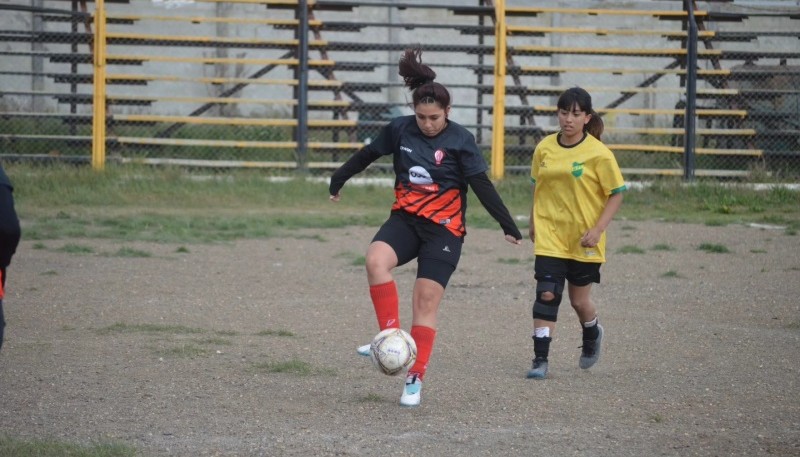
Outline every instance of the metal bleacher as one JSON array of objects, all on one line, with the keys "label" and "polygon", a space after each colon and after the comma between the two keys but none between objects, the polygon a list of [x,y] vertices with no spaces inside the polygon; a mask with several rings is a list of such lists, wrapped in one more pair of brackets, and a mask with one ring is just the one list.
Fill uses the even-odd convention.
[{"label": "metal bleacher", "polygon": [[[537,140],[556,131],[554,100],[564,89],[579,84],[593,94],[596,110],[606,121],[604,141],[612,147],[624,169],[637,174],[680,174],[687,81],[687,12],[682,1],[605,2],[601,8],[553,6],[548,2],[505,2],[507,41],[506,124],[503,132],[492,131],[494,109],[495,1],[485,0],[466,2],[308,0],[308,75],[301,74],[298,0],[207,0],[154,9],[156,2],[106,1],[105,65],[107,145],[113,157],[158,163],[213,163],[214,158],[254,166],[330,168],[370,139],[390,117],[408,112],[408,95],[396,74],[396,60],[402,49],[421,44],[425,58],[453,94],[453,117],[472,131],[488,155],[493,135],[504,134],[506,163],[510,171],[526,170]],[[800,160],[800,127],[796,125],[800,52],[798,46],[765,46],[760,40],[772,43],[797,42],[800,8],[777,11],[744,8],[729,0],[694,2],[699,27],[696,154],[701,157],[699,175],[744,176],[759,163],[769,167],[772,160]],[[0,11],[33,17],[41,26],[22,28],[0,20],[1,59],[25,64],[0,64],[0,78],[11,82],[0,87],[0,138],[11,152],[27,155],[58,149],[61,155],[86,160],[92,135],[95,41],[93,1],[42,0],[42,8],[13,0],[0,5]],[[308,158],[296,158],[300,78],[307,78]],[[50,131],[26,131],[17,125],[45,125]]]}]

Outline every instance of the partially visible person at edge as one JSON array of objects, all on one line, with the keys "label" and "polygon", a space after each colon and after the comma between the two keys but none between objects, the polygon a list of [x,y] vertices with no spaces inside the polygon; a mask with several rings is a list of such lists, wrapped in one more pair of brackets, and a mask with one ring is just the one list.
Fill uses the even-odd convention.
[{"label": "partially visible person at edge", "polygon": [[3,301],[8,267],[19,243],[21,232],[19,220],[14,207],[13,191],[13,187],[1,164],[0,165],[0,348],[2,348],[4,334],[4,330],[6,323],[4,318]]},{"label": "partially visible person at edge", "polygon": [[604,126],[602,120],[593,110],[591,96],[583,88],[575,87],[564,91],[557,103],[560,132],[545,137],[535,148],[532,161],[531,178],[533,185],[533,198],[528,235],[534,243],[536,296],[532,311],[534,352],[532,367],[527,373],[527,378],[545,378],[548,371],[548,354],[566,281],[570,304],[577,314],[582,330],[583,345],[579,360],[579,367],[587,370],[599,360],[604,331],[598,320],[597,308],[591,297],[592,283],[600,283],[600,267],[605,261],[606,230],[621,205],[626,186],[614,155],[601,141]]},{"label": "partially visible person at edge", "polygon": [[[371,241],[366,254],[366,268],[369,290],[380,330],[400,327],[398,290],[392,274],[393,269],[417,258],[417,272],[412,294],[412,322],[410,333],[416,343],[418,351],[416,362],[408,371],[400,401],[401,406],[419,406],[421,399],[420,394],[437,332],[437,312],[447,284],[459,261],[466,230],[466,212],[468,184],[488,212],[500,225],[508,242],[517,245],[521,243],[522,235],[486,173],[488,167],[479,150],[473,135],[463,127],[448,118],[451,110],[451,97],[445,86],[434,81],[436,74],[430,67],[422,63],[420,49],[407,49],[399,60],[399,72],[412,95],[414,114],[396,118],[383,128],[376,139],[356,153],[332,175],[329,190],[331,200],[337,203],[341,199],[340,190],[348,179],[362,171],[382,156],[392,155],[395,178],[395,199],[389,216]],[[369,344],[357,348],[360,355],[369,355]]]}]

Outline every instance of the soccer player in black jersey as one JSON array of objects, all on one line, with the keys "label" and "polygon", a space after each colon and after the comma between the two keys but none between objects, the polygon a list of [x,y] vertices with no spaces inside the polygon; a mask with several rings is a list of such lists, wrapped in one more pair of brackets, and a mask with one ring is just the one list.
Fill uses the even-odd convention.
[{"label": "soccer player in black jersey", "polygon": [[[331,202],[339,201],[341,189],[347,180],[381,157],[392,155],[395,175],[395,200],[388,219],[377,232],[367,250],[366,266],[369,289],[380,330],[400,327],[398,291],[391,270],[416,258],[418,266],[412,297],[412,325],[410,331],[419,351],[415,364],[409,369],[400,402],[401,406],[419,406],[420,392],[437,331],[437,313],[446,286],[458,263],[466,230],[467,191],[469,186],[492,217],[499,222],[507,241],[513,244],[521,244],[522,235],[486,173],[488,167],[478,148],[473,135],[463,127],[448,119],[451,103],[449,91],[442,85],[434,81],[437,73],[421,62],[421,49],[407,49],[400,58],[399,73],[412,94],[414,115],[398,117],[383,128],[376,139],[356,153],[332,175],[329,190]],[[358,348],[360,354],[369,355],[369,344]]]},{"label": "soccer player in black jersey", "polygon": [[9,265],[18,245],[20,238],[20,223],[14,207],[13,193],[13,188],[11,182],[0,164],[0,349],[2,346],[5,324],[3,308],[4,288],[6,281],[6,269]]}]

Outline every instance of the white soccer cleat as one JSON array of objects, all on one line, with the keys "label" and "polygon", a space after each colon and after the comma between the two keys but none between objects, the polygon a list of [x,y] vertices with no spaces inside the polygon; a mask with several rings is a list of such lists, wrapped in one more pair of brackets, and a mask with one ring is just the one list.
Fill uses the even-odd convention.
[{"label": "white soccer cleat", "polygon": [[403,392],[400,399],[400,405],[406,407],[415,407],[420,405],[421,399],[421,392],[422,382],[415,373],[411,375],[407,376]]},{"label": "white soccer cleat", "polygon": [[357,353],[361,356],[369,357],[370,355],[371,344],[366,344],[357,348]]}]

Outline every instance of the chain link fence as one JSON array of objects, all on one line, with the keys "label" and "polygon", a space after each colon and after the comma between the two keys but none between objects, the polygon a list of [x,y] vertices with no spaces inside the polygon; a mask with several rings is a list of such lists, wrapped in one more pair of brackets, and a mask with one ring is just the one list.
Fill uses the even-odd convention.
[{"label": "chain link fence", "polygon": [[[91,161],[98,88],[105,105],[105,150],[108,160],[197,166],[331,169],[368,141],[390,118],[411,113],[410,97],[396,71],[401,50],[419,45],[424,49],[423,59],[453,93],[452,119],[470,129],[490,160],[492,135],[504,134],[506,172],[527,173],[533,148],[541,136],[557,131],[554,105],[559,92],[576,84],[588,89],[607,127],[603,139],[615,152],[626,175],[681,174],[687,85],[685,4],[679,1],[598,2],[588,9],[585,1],[535,2],[450,1],[362,2],[316,0],[304,15],[295,2],[264,0],[257,2],[169,0],[107,2],[103,10],[83,0],[8,0],[0,5],[0,79],[0,159]],[[800,50],[800,9],[794,1],[738,2],[696,2],[699,28],[695,149],[698,175],[733,177],[769,175],[787,181],[800,177]],[[508,31],[505,123],[502,133],[493,128],[495,25],[495,7],[504,7]],[[97,58],[104,58],[103,81],[96,81]]]}]

